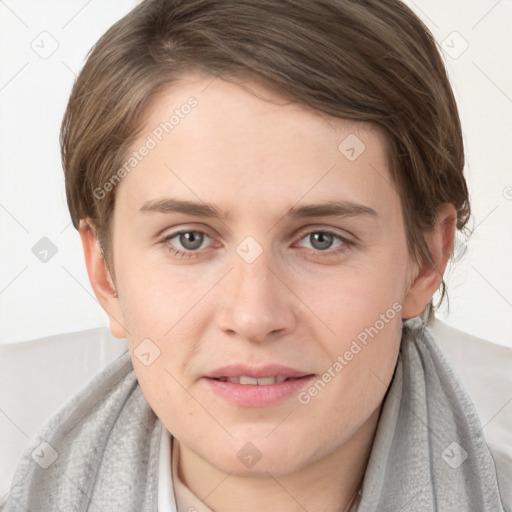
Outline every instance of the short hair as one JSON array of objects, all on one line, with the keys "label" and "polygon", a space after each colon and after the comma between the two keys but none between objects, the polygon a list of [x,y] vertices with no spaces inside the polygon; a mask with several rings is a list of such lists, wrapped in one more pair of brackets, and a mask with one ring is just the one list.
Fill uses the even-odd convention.
[{"label": "short hair", "polygon": [[424,235],[433,228],[438,207],[445,203],[452,203],[457,211],[457,229],[463,229],[470,216],[468,189],[463,175],[464,155],[462,132],[456,103],[436,41],[426,26],[408,7],[397,0],[145,0],[109,29],[93,48],[74,85],[61,128],[61,146],[68,204],[74,226],[82,219],[89,218],[103,247],[108,251],[111,218],[115,200],[115,186],[109,187],[107,193],[94,193],[106,183],[112,184],[126,160],[128,150],[138,134],[153,99],[190,71],[201,70],[220,76],[257,77],[285,95],[320,111],[341,118],[372,123],[380,128],[386,139],[392,179],[401,199],[408,249],[417,261],[432,261]]}]

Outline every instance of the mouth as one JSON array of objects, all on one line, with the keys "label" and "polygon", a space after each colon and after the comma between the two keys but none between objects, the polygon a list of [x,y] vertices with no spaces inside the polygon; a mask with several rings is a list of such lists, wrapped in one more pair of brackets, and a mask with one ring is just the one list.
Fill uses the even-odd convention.
[{"label": "mouth", "polygon": [[244,365],[234,365],[216,370],[201,379],[207,387],[207,389],[218,397],[232,404],[243,407],[265,407],[278,404],[294,398],[297,394],[313,380],[316,375],[291,368],[279,366],[251,367]]},{"label": "mouth", "polygon": [[223,382],[227,382],[236,384],[249,385],[260,385],[258,386],[270,385],[286,381],[288,378],[283,376],[267,377],[258,378],[254,377],[246,376],[241,376],[239,377],[222,377],[216,380]]}]

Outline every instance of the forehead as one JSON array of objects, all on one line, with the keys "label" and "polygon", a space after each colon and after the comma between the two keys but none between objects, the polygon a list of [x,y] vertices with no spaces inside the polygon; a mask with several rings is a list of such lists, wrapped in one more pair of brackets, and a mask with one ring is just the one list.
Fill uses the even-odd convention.
[{"label": "forehead", "polygon": [[[156,96],[147,110],[143,128],[141,133],[148,134],[173,117],[172,123],[172,136],[186,132],[188,137],[192,132],[197,134],[196,139],[205,134],[200,133],[198,129],[210,130],[209,137],[202,137],[205,145],[217,135],[235,134],[240,137],[250,133],[256,142],[265,138],[265,134],[274,135],[279,129],[284,139],[289,133],[309,139],[313,145],[317,141],[336,144],[341,134],[353,134],[360,137],[371,137],[375,143],[386,146],[386,139],[382,130],[376,124],[336,117],[309,106],[280,91],[276,87],[262,79],[254,76],[246,77],[231,76],[223,78],[199,71],[183,75],[177,82],[165,89]],[[193,97],[198,105],[189,110],[185,104]],[[273,123],[267,123],[271,117]],[[256,139],[255,129],[259,134]],[[166,131],[164,136],[171,133]]]},{"label": "forehead", "polygon": [[312,200],[339,198],[377,205],[396,201],[396,193],[389,174],[386,139],[379,129],[371,124],[334,117],[284,96],[256,79],[230,81],[200,73],[186,75],[154,99],[147,113],[143,128],[132,147],[134,153],[146,146],[150,148],[122,181],[116,193],[122,195],[124,190],[130,202],[139,204],[168,195],[210,202],[219,202],[229,208],[249,202],[291,206],[306,196]]}]

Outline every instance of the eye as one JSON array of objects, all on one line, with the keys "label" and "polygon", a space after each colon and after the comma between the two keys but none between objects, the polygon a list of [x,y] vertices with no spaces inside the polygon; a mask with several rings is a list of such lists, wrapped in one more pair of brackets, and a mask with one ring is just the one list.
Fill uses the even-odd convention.
[{"label": "eye", "polygon": [[337,253],[347,248],[353,244],[339,235],[329,231],[318,230],[316,231],[311,231],[301,238],[301,240],[309,241],[309,246],[304,246],[322,252]]},{"label": "eye", "polygon": [[163,241],[169,248],[173,255],[180,255],[183,257],[189,257],[196,256],[195,252],[204,248],[203,244],[211,239],[205,232],[189,230],[187,231],[182,231],[168,235]]},{"label": "eye", "polygon": [[[179,256],[182,258],[192,258],[197,257],[201,254],[200,250],[206,248],[212,240],[205,232],[192,230],[183,230],[172,234],[165,237],[162,242],[167,248],[173,256]],[[313,250],[318,253],[325,253],[325,255],[334,255],[342,252],[350,248],[354,243],[335,233],[327,230],[317,230],[304,234],[300,240],[305,241],[307,245],[297,244],[300,247],[305,247]]]}]

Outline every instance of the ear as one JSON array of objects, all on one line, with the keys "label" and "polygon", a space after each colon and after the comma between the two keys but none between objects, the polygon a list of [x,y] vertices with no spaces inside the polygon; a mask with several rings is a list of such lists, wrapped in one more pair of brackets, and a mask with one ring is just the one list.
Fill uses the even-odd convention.
[{"label": "ear", "polygon": [[101,305],[109,317],[110,329],[112,335],[118,338],[126,338],[127,332],[123,324],[124,323],[122,312],[113,281],[107,266],[94,230],[90,223],[81,219],[78,230],[81,237],[89,279],[94,292]]},{"label": "ear", "polygon": [[434,229],[426,236],[427,244],[431,254],[434,265],[425,262],[421,264],[417,270],[417,275],[407,291],[403,301],[402,316],[405,319],[411,318],[420,315],[430,300],[441,284],[444,272],[453,249],[457,218],[457,213],[455,207],[451,204],[443,204],[438,210]]}]

